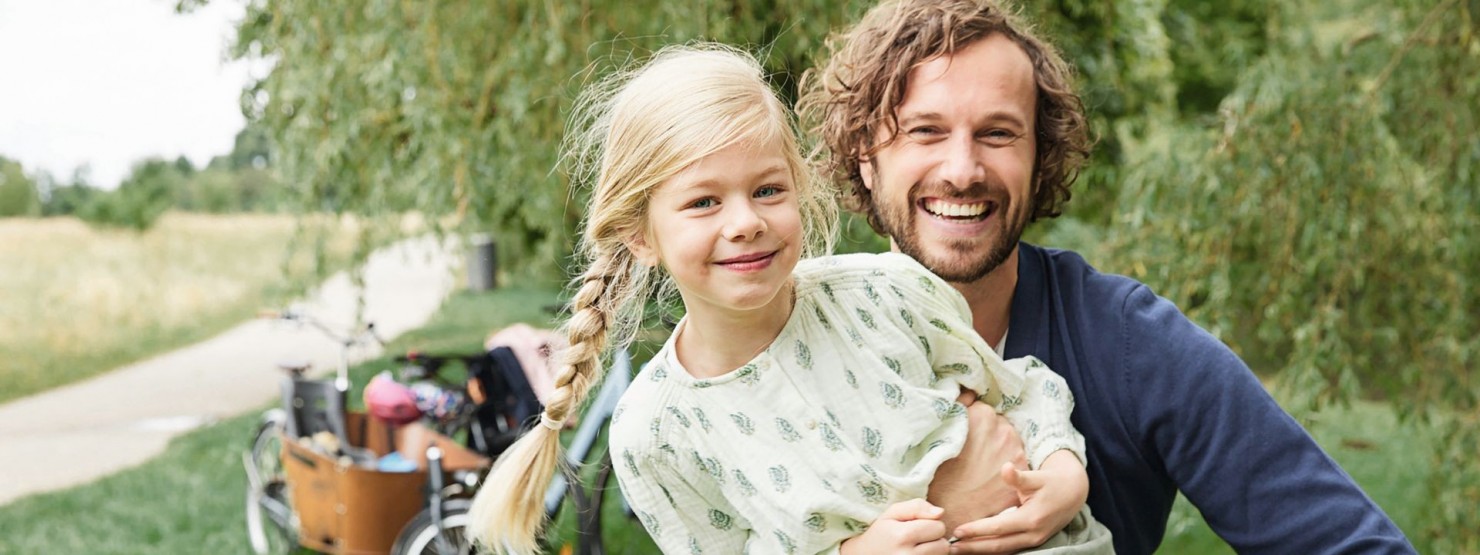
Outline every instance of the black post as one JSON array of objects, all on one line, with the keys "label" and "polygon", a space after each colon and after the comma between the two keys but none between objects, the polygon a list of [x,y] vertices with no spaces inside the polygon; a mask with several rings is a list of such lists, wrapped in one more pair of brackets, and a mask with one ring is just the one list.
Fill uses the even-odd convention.
[{"label": "black post", "polygon": [[487,234],[476,234],[470,238],[467,265],[468,288],[473,291],[487,291],[496,288],[496,275],[497,269],[496,248],[493,238]]}]

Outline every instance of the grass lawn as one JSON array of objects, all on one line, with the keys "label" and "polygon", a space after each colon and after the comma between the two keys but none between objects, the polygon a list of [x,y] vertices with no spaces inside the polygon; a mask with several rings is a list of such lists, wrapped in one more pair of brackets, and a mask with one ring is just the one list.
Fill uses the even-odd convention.
[{"label": "grass lawn", "polygon": [[[240,458],[255,424],[256,415],[246,415],[179,437],[162,456],[143,466],[70,490],[25,498],[0,509],[0,553],[238,553],[247,551],[243,514],[244,479]],[[1380,404],[1360,404],[1350,410],[1336,410],[1317,415],[1314,430],[1318,439],[1406,531],[1414,533],[1420,523],[1430,437],[1397,423]],[[394,341],[388,353],[415,349],[430,352],[465,351],[478,348],[489,331],[518,320],[548,327],[551,317],[541,309],[558,301],[555,290],[507,288],[486,294],[461,293],[451,298],[429,325]],[[1232,553],[1202,522],[1196,511],[1183,503],[1174,511],[1167,540],[1160,553]],[[639,524],[622,516],[614,496],[609,496],[605,516],[609,553],[643,554],[657,552]],[[390,366],[387,358],[361,365],[352,372],[356,385],[362,385],[376,372]],[[568,510],[555,523],[557,547],[571,534]]]},{"label": "grass lawn", "polygon": [[[208,215],[169,213],[150,231],[97,230],[73,218],[0,219],[0,364],[0,403],[84,379],[167,350],[203,340],[251,317],[262,308],[279,304],[311,283],[311,247],[300,248],[292,261],[286,258],[298,223],[289,215]],[[347,240],[335,240],[327,248],[331,262],[347,259],[351,246]]]},{"label": "grass lawn", "polygon": [[[177,438],[159,458],[93,483],[60,492],[27,497],[0,508],[0,553],[81,553],[104,554],[237,553],[248,552],[243,514],[245,479],[240,456],[256,426],[258,414],[249,414],[209,426]],[[550,327],[552,317],[542,308],[560,302],[554,289],[504,288],[488,294],[463,293],[453,296],[427,326],[396,339],[387,350],[388,354],[416,350],[427,352],[462,352],[478,349],[489,331],[517,321]],[[606,519],[615,524],[606,538],[614,553],[652,553],[656,551],[639,524],[626,525],[617,502],[608,503]],[[357,391],[350,393],[351,405],[359,405],[359,389],[374,373],[392,366],[388,357],[358,365],[351,373]],[[570,537],[573,526],[567,522],[570,511],[563,511],[555,526],[557,537]]]}]

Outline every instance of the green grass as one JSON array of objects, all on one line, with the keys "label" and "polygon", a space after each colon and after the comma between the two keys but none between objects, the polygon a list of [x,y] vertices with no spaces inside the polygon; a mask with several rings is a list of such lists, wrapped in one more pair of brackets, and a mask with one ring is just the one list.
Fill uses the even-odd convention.
[{"label": "green grass", "polygon": [[[243,512],[245,480],[240,456],[256,426],[258,415],[250,414],[217,423],[175,439],[162,456],[140,466],[73,489],[23,498],[0,509],[0,553],[82,553],[103,554],[236,553],[248,552]],[[460,293],[451,297],[428,325],[395,340],[386,351],[463,352],[478,349],[489,332],[512,322],[526,322],[540,326],[552,326],[552,316],[543,308],[560,302],[553,288],[506,288],[485,294]],[[613,524],[607,537],[612,553],[650,553],[657,552],[636,521],[626,522],[613,495],[604,517]],[[356,390],[350,393],[351,405],[358,405],[359,389],[376,372],[391,367],[389,356],[356,366],[351,372]],[[567,509],[554,525],[557,546],[574,533]]]},{"label": "green grass", "polygon": [[[257,415],[244,415],[180,437],[160,457],[144,465],[78,488],[26,498],[0,509],[0,553],[237,553],[247,551],[243,518],[244,477],[239,456],[254,429]],[[1430,450],[1431,436],[1397,423],[1382,405],[1365,403],[1348,410],[1334,410],[1316,415],[1312,428],[1316,437],[1407,532],[1419,530],[1427,465],[1412,463]],[[430,352],[466,351],[478,348],[491,330],[519,320],[542,326],[551,326],[551,316],[542,309],[559,301],[553,289],[507,288],[486,294],[460,293],[451,298],[427,326],[394,341],[388,353],[415,349]],[[1233,552],[1207,529],[1196,512],[1182,501],[1176,508],[1162,553],[1229,553]],[[606,542],[612,554],[657,552],[638,523],[623,517],[615,490],[609,490],[604,514]],[[572,514],[566,509],[552,526],[555,547],[565,544],[573,534]],[[386,358],[357,366],[352,373],[357,386],[390,364]]]}]

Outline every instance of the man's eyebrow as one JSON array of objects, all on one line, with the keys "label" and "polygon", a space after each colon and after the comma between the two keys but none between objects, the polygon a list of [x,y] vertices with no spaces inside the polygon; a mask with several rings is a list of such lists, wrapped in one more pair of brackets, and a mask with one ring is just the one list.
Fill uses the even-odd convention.
[{"label": "man's eyebrow", "polygon": [[912,124],[936,121],[940,120],[943,116],[937,112],[915,112],[905,114],[897,119],[900,127],[907,127]]},{"label": "man's eyebrow", "polygon": [[[934,122],[942,120],[943,116],[937,112],[918,112],[905,114],[898,119],[898,124],[901,129],[917,124]],[[1006,123],[1026,127],[1026,120],[1018,114],[1011,111],[998,110],[990,113],[982,120],[987,123]]]}]

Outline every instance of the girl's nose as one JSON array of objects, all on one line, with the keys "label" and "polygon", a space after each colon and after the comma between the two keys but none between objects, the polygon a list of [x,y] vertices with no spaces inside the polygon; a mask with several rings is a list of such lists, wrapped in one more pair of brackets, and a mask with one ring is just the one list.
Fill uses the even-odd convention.
[{"label": "girl's nose", "polygon": [[749,203],[736,203],[731,205],[726,221],[723,233],[726,238],[732,241],[750,241],[755,239],[765,232],[767,226],[765,221]]}]

